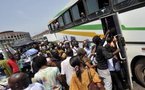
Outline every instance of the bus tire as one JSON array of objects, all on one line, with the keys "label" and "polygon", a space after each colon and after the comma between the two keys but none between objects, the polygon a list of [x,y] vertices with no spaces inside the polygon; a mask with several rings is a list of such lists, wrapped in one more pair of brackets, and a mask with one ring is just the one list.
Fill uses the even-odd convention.
[{"label": "bus tire", "polygon": [[145,59],[141,58],[143,59],[139,59],[136,63],[134,69],[135,76],[138,82],[144,87],[145,87]]}]

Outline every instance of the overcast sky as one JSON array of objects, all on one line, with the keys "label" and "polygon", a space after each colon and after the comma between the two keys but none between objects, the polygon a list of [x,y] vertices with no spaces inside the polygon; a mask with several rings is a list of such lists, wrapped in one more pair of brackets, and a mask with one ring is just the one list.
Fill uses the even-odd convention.
[{"label": "overcast sky", "polygon": [[17,31],[21,31],[28,32],[32,35],[31,36],[38,34],[43,31],[47,29],[47,25],[49,20],[51,20],[66,4],[71,0],[0,0],[0,32],[5,31],[12,30]]}]

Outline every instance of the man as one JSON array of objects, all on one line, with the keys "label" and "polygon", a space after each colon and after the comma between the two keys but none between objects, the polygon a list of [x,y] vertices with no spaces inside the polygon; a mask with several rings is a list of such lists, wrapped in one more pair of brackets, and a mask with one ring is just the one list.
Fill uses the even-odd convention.
[{"label": "man", "polygon": [[86,40],[83,41],[83,47],[86,52],[87,56],[89,57],[91,53],[91,47],[89,42],[90,41],[86,39]]},{"label": "man", "polygon": [[[59,76],[60,77],[59,80],[61,82],[61,84],[63,84],[63,86],[65,87],[65,90],[68,90],[69,87],[68,87],[70,85],[70,81],[73,73],[73,71],[74,70],[73,67],[70,65],[70,59],[73,56],[73,51],[71,49],[69,49],[66,51],[66,54],[67,54],[67,58],[61,62],[61,76]],[[62,78],[60,79],[60,78]],[[62,79],[62,80],[61,80]],[[66,85],[67,84],[67,85]]]},{"label": "man", "polygon": [[29,78],[27,74],[25,73],[19,72],[21,73],[16,73],[10,76],[8,80],[8,84],[10,89],[7,90],[44,90],[43,84],[42,86],[40,83],[36,83],[30,84]]},{"label": "man", "polygon": [[77,50],[79,49],[79,45],[78,41],[74,40],[76,41],[71,42],[73,43],[72,51],[73,49],[73,56],[77,55]]},{"label": "man", "polygon": [[104,84],[105,90],[112,90],[112,82],[110,73],[108,67],[107,60],[111,58],[120,51],[118,49],[112,53],[108,52],[105,48],[104,46],[103,48],[103,43],[101,43],[105,41],[102,41],[100,37],[98,36],[94,36],[92,40],[94,44],[95,42],[96,46],[96,56],[97,54],[96,59],[97,63],[98,61],[97,66],[97,70],[100,76],[102,77],[105,84],[105,86]]}]

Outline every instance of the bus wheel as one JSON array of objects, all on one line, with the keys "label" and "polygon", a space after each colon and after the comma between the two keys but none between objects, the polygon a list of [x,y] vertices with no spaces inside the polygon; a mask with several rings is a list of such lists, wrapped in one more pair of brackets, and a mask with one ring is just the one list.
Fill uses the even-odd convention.
[{"label": "bus wheel", "polygon": [[135,75],[137,79],[137,80],[141,85],[145,87],[145,59],[139,59],[135,65],[134,69]]}]

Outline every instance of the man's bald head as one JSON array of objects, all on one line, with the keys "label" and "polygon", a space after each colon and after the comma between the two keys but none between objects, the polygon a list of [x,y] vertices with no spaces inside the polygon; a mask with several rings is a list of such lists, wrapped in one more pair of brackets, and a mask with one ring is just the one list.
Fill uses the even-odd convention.
[{"label": "man's bald head", "polygon": [[21,73],[16,73],[10,76],[8,80],[9,87],[13,90],[22,90],[28,86],[29,84],[29,78],[27,74],[20,72]]}]

